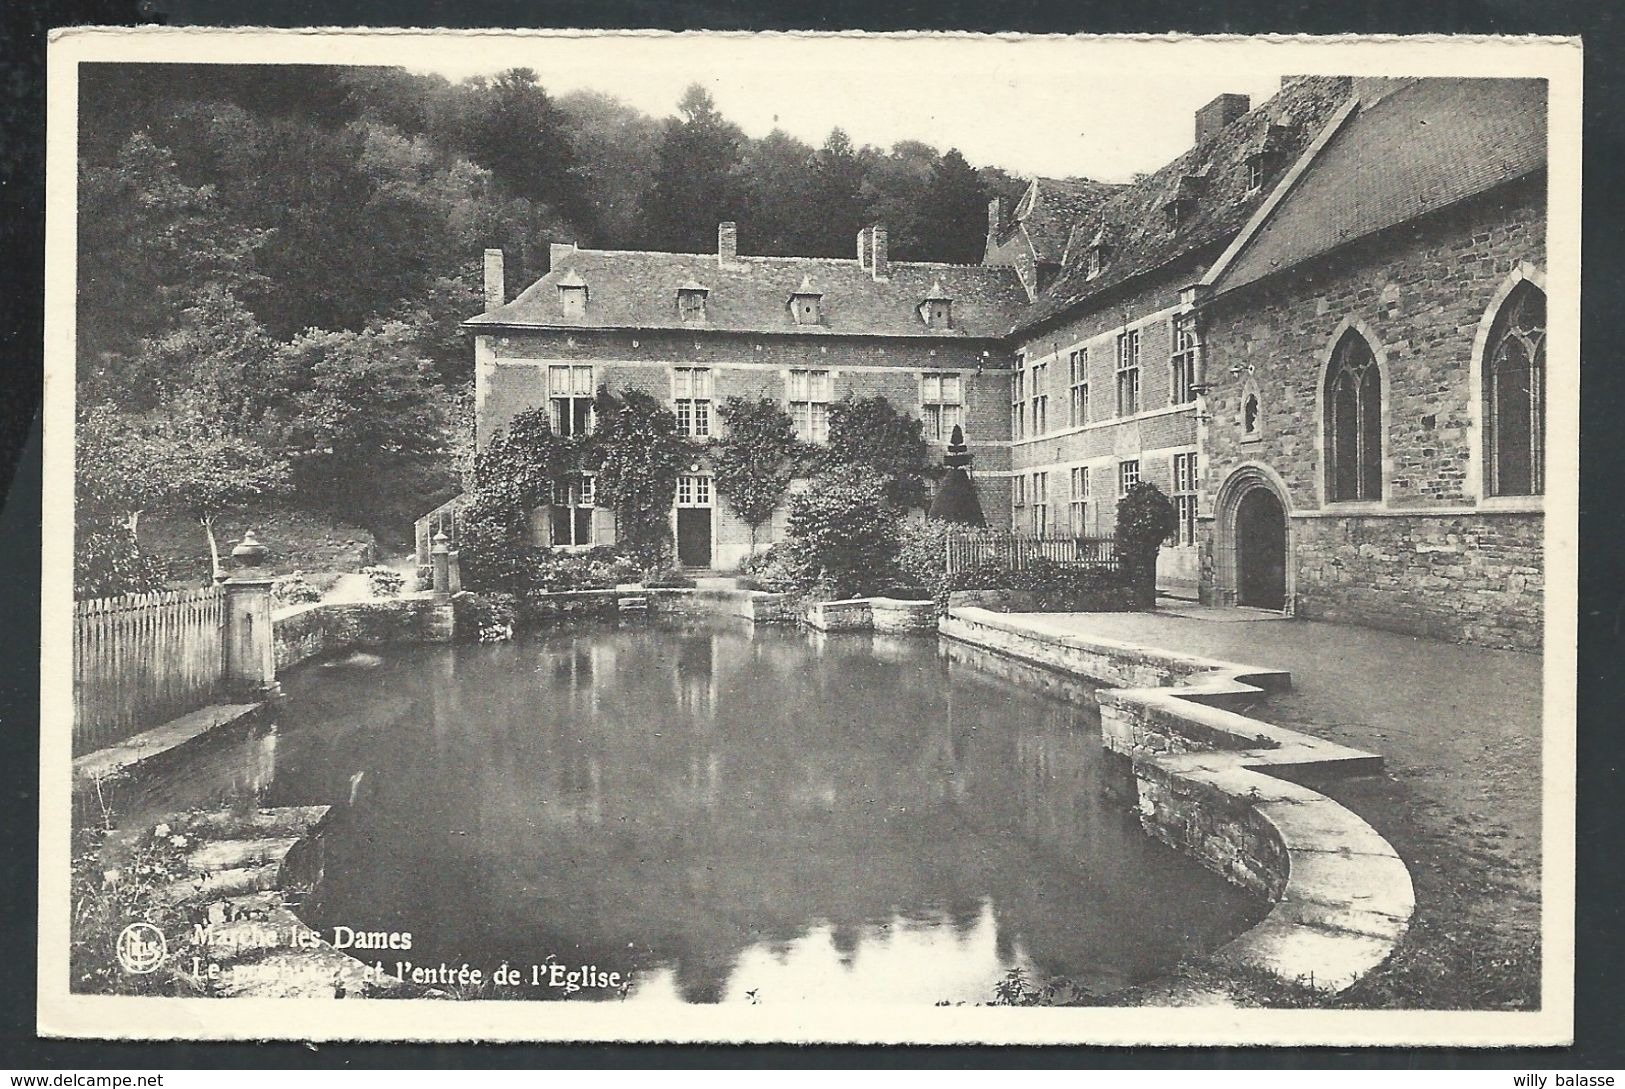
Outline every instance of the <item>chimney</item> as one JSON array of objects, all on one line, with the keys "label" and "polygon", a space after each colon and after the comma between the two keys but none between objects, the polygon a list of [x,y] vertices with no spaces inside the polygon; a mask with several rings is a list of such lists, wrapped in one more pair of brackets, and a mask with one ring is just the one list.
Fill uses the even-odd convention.
[{"label": "chimney", "polygon": [[1002,225],[1001,200],[998,196],[989,201],[987,209],[987,225],[986,248],[989,252],[997,246]]},{"label": "chimney", "polygon": [[1199,145],[1219,131],[1248,112],[1250,108],[1250,100],[1247,95],[1230,93],[1219,95],[1195,113],[1195,144]]},{"label": "chimney", "polygon": [[857,233],[857,259],[860,269],[868,270],[871,266],[871,251],[870,228],[864,227]]},{"label": "chimney", "polygon": [[487,312],[497,309],[505,303],[504,265],[504,251],[499,248],[486,248],[484,252],[483,266],[484,270],[484,303]]},{"label": "chimney", "polygon": [[889,266],[887,236],[887,228],[883,225],[877,224],[872,227],[871,233],[872,259],[871,268],[874,279],[878,281],[889,279]]},{"label": "chimney", "polygon": [[737,230],[736,223],[731,221],[719,222],[718,231],[718,253],[719,265],[727,265],[734,262],[737,255]]}]

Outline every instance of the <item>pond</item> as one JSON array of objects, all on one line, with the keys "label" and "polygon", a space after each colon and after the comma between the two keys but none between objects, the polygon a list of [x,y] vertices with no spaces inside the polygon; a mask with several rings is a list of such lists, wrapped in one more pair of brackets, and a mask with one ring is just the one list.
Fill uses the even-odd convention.
[{"label": "pond", "polygon": [[[326,872],[301,913],[313,927],[411,933],[411,951],[376,955],[421,964],[592,966],[630,978],[630,987],[582,990],[576,997],[655,1001],[875,1001],[922,1004],[988,1001],[1008,970],[1072,979],[1100,995],[1158,975],[1186,953],[1212,949],[1263,916],[1264,907],[1143,833],[1121,791],[1111,793],[1095,708],[1079,685],[932,638],[829,634],[721,622],[705,625],[576,626],[497,646],[405,647],[305,666],[286,678],[266,805],[351,803],[325,835]],[[558,997],[547,987],[510,997]]]}]

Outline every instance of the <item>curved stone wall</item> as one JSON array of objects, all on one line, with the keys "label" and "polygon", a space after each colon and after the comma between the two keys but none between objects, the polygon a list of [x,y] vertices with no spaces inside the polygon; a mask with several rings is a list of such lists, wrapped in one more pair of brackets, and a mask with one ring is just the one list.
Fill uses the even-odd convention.
[{"label": "curved stone wall", "polygon": [[1033,631],[1016,619],[980,608],[952,609],[939,625],[941,635],[1103,683],[1126,686],[1098,691],[1104,746],[1131,761],[1141,822],[1149,832],[1275,905],[1261,922],[1211,955],[1216,962],[1257,969],[1319,991],[1340,992],[1385,961],[1404,935],[1416,906],[1410,873],[1391,845],[1353,811],[1309,788],[1279,776],[1295,772],[1337,776],[1380,771],[1382,757],[1267,723],[1233,710],[1290,685],[1290,674],[1106,639]]}]

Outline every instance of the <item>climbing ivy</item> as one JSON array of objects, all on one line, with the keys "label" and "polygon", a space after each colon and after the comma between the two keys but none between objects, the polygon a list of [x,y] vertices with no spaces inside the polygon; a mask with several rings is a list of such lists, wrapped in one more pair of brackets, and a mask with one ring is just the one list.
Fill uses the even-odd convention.
[{"label": "climbing ivy", "polygon": [[674,503],[677,478],[698,451],[679,430],[674,414],[651,395],[629,388],[617,395],[600,386],[595,406],[596,416],[595,446],[598,503],[616,511],[618,543],[648,568],[664,565],[672,551],[669,513]]}]

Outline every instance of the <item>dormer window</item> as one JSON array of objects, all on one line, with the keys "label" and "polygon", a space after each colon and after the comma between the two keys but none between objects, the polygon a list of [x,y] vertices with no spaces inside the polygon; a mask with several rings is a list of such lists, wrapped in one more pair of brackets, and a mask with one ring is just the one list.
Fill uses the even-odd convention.
[{"label": "dormer window", "polygon": [[804,276],[799,288],[790,295],[788,300],[792,321],[798,325],[817,325],[821,323],[821,305],[822,293],[813,288],[809,277]]},{"label": "dormer window", "polygon": [[1186,199],[1175,198],[1167,202],[1163,208],[1164,222],[1168,231],[1175,232],[1188,221],[1194,208],[1194,202]]},{"label": "dormer window", "polygon": [[1104,270],[1108,255],[1105,245],[1094,245],[1089,248],[1086,255],[1086,279],[1096,279]]},{"label": "dormer window", "polygon": [[588,286],[579,273],[572,269],[559,279],[557,283],[561,310],[564,317],[584,318],[588,299]]},{"label": "dormer window", "polygon": [[1247,160],[1248,180],[1248,193],[1256,193],[1262,189],[1267,172],[1266,165],[1266,157],[1260,153],[1249,156]]},{"label": "dormer window", "polygon": [[935,329],[948,329],[952,327],[951,307],[953,302],[946,294],[939,281],[934,281],[928,294],[918,307],[920,317],[927,327]]},{"label": "dormer window", "polygon": [[678,288],[677,297],[678,310],[681,320],[685,322],[703,322],[707,320],[706,305],[708,288],[692,280]]}]

